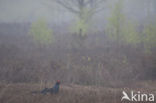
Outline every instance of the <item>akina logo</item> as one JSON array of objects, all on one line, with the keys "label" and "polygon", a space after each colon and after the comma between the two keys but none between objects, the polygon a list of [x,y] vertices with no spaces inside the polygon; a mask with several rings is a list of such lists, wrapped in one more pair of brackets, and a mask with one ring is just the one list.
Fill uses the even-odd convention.
[{"label": "akina logo", "polygon": [[149,94],[143,93],[139,92],[141,91],[136,92],[132,91],[128,94],[130,94],[129,96],[124,90],[122,93],[123,95],[121,99],[121,101],[128,101],[141,102],[154,102],[155,101],[155,97],[154,94],[150,93]]}]

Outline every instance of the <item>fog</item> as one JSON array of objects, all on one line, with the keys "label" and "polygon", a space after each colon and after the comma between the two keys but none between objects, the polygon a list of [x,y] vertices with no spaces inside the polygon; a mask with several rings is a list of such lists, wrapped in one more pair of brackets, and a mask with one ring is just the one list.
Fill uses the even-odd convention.
[{"label": "fog", "polygon": [[53,82],[58,79],[62,80],[65,83],[72,83],[84,85],[96,85],[107,86],[126,85],[128,80],[129,83],[141,80],[155,80],[156,78],[155,64],[156,57],[155,53],[156,49],[155,45],[156,41],[155,31],[156,19],[156,4],[155,0],[96,0],[98,1],[90,0],[49,0],[1,0],[0,3],[0,57],[0,69],[1,73],[0,80],[4,82]]},{"label": "fog", "polygon": [[[0,18],[0,22],[31,22],[41,17],[46,19],[47,21],[52,22],[58,22],[63,21],[68,22],[74,19],[74,15],[64,8],[56,3],[54,0],[14,0],[15,1],[7,0],[1,0],[0,3],[0,14],[1,14]],[[146,0],[124,0],[124,10],[129,17],[132,18],[138,19],[145,20],[145,19],[147,15],[147,8],[148,6],[151,13],[151,15],[155,15],[155,1],[153,0],[148,1]],[[103,2],[104,9],[100,12],[96,14],[96,17],[99,17],[101,21],[102,17],[105,21],[106,18],[103,17],[109,17],[106,15],[108,15],[110,10],[113,6],[113,3],[118,0],[109,0],[104,3]]]},{"label": "fog", "polygon": [[[155,89],[156,91],[156,0],[0,0],[0,103],[79,103],[120,103],[127,102],[125,98],[122,102],[121,98],[134,92],[134,94],[139,95],[143,98],[142,94],[151,93],[156,94]],[[130,98],[128,102],[131,102]]]}]

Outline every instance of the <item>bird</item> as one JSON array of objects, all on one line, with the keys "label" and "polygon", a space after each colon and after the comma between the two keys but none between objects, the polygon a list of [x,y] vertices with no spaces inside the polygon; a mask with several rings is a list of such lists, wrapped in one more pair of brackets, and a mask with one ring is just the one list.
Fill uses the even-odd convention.
[{"label": "bird", "polygon": [[48,94],[46,93],[57,94],[59,92],[60,84],[60,80],[57,80],[55,85],[51,88],[45,88],[41,91],[37,91],[31,92],[34,94],[35,93]]},{"label": "bird", "polygon": [[60,80],[57,80],[56,84],[53,86],[52,91],[52,92],[56,94],[57,93],[59,92]]},{"label": "bird", "polygon": [[51,88],[46,88],[41,91],[41,94],[45,94],[49,92],[49,93],[54,94],[58,93],[59,92],[60,80],[57,80],[56,84]]}]

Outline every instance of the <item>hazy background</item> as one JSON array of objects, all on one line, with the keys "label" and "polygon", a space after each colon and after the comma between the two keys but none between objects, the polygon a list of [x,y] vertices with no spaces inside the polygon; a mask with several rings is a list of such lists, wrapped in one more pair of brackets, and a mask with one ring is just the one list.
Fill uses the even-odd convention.
[{"label": "hazy background", "polygon": [[[156,0],[106,0],[96,5],[100,10],[95,13],[91,16],[88,15],[86,11],[91,9],[89,5],[86,10],[82,18],[54,0],[0,0],[0,81],[3,82],[53,82],[58,79],[59,79],[65,83],[72,83],[86,85],[102,85],[106,86],[123,85],[140,80],[156,80],[156,54],[155,56],[156,48],[156,33],[155,29],[156,25]],[[69,6],[75,8],[73,4],[78,5],[78,1],[72,0]],[[87,20],[82,21],[86,16]],[[65,3],[70,1],[63,0]]]},{"label": "hazy background", "polygon": [[[130,102],[128,101],[121,101],[122,94],[124,90],[128,95],[133,91],[138,95],[145,94],[156,94],[156,0],[0,0],[0,103],[70,103],[117,103]],[[57,94],[43,95],[39,92],[45,88],[51,88],[55,84],[57,80],[61,80],[60,90]],[[37,91],[38,94],[32,94],[33,91]],[[147,99],[149,98],[143,95],[143,99]]]}]

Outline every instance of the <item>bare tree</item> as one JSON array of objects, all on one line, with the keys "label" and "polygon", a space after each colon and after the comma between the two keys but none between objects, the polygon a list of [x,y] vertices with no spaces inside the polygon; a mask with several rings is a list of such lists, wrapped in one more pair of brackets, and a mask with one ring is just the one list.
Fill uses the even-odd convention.
[{"label": "bare tree", "polygon": [[[81,42],[85,40],[85,38],[87,37],[83,36],[84,34],[85,28],[84,28],[87,22],[89,22],[89,21],[92,17],[95,14],[104,9],[104,4],[106,0],[54,0],[55,2],[65,8],[70,12],[74,14],[78,17],[80,21],[79,24],[83,27],[79,27],[78,30],[78,32],[79,38],[77,39],[81,39],[78,41],[82,41]],[[84,39],[84,40],[80,40],[83,39]]]},{"label": "bare tree", "polygon": [[60,5],[65,8],[70,12],[76,14],[82,21],[82,19],[86,21],[86,23],[89,19],[90,18],[95,14],[100,11],[104,9],[104,1],[106,0],[53,0]]}]

